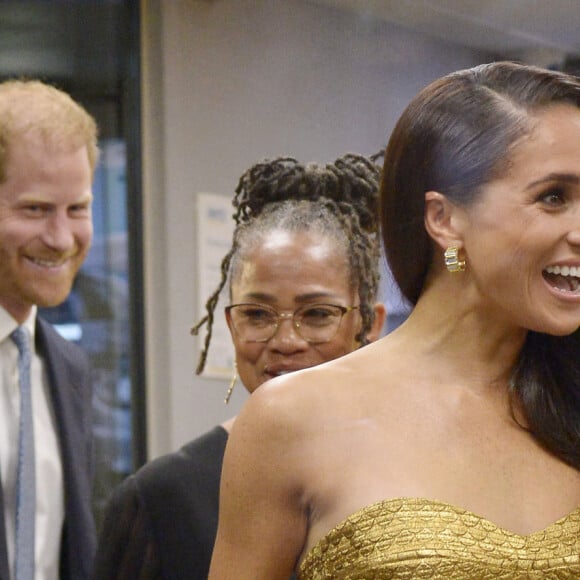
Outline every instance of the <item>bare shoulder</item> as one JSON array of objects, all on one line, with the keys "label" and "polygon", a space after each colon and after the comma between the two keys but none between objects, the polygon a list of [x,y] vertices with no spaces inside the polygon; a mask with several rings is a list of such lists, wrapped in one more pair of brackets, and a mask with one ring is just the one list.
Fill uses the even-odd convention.
[{"label": "bare shoulder", "polygon": [[253,393],[238,417],[232,433],[238,438],[256,437],[278,445],[282,438],[285,445],[291,444],[293,440],[299,443],[306,437],[312,442],[312,434],[329,421],[340,420],[368,412],[369,404],[377,398],[386,399],[390,390],[397,392],[396,377],[401,374],[394,367],[401,364],[396,348],[392,348],[387,337],[372,344],[332,361],[270,380]]},{"label": "bare shoulder", "polygon": [[[226,449],[220,500],[220,522],[210,577],[249,577],[288,578],[303,549],[310,546],[347,513],[352,513],[352,505],[368,504],[366,495],[351,492],[357,474],[367,474],[379,454],[384,460],[384,446],[369,446],[369,436],[384,442],[379,425],[392,423],[382,415],[384,409],[392,413],[392,405],[382,404],[380,391],[385,389],[383,378],[388,364],[390,347],[388,341],[379,346],[375,343],[339,359],[274,379],[264,384],[252,394],[235,421]],[[376,478],[381,483],[385,479],[382,471]],[[367,489],[357,483],[354,488]],[[240,575],[240,570],[248,571],[246,575]],[[370,487],[373,492],[380,483]],[[244,528],[243,538],[238,532]]]},{"label": "bare shoulder", "polygon": [[231,448],[237,443],[244,446],[258,444],[262,454],[268,448],[279,449],[299,442],[316,424],[316,403],[318,387],[313,389],[311,377],[300,371],[290,375],[279,377],[263,384],[250,397],[237,417],[231,432]]}]

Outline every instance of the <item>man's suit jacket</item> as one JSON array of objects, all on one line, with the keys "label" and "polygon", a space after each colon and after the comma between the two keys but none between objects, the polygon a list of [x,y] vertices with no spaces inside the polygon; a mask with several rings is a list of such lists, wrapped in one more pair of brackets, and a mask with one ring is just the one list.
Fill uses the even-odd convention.
[{"label": "man's suit jacket", "polygon": [[[37,317],[36,332],[36,347],[45,364],[48,377],[49,391],[55,417],[63,467],[65,506],[65,517],[61,545],[60,580],[83,580],[91,578],[96,541],[96,535],[91,505],[93,460],[92,435],[92,384],[87,357],[79,347],[63,339],[47,322]],[[9,580],[9,572],[4,525],[2,489],[0,485],[0,580]]]}]

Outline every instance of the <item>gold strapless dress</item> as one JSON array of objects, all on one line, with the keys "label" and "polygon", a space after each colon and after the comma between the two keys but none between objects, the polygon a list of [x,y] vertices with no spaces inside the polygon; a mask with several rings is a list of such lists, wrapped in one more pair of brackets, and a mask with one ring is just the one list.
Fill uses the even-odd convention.
[{"label": "gold strapless dress", "polygon": [[349,517],[332,530],[307,554],[300,567],[299,576],[300,580],[341,579],[363,579],[430,580],[435,579],[468,580],[580,579],[580,507],[543,530],[527,535],[520,535],[501,528],[484,518],[468,511],[443,502],[413,498],[396,498],[382,501],[366,507]]}]

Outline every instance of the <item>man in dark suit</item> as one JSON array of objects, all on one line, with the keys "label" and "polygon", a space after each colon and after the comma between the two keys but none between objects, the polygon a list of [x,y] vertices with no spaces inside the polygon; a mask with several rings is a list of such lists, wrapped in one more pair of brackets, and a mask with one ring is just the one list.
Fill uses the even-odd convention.
[{"label": "man in dark suit", "polygon": [[56,306],[65,300],[92,242],[92,181],[98,156],[96,123],[89,114],[62,91],[38,81],[8,81],[0,84],[0,519],[0,580],[49,580],[62,579],[81,580],[91,578],[95,545],[95,534],[91,503],[92,455],[91,384],[87,358],[79,348],[60,337],[48,323],[37,317],[37,307]]}]

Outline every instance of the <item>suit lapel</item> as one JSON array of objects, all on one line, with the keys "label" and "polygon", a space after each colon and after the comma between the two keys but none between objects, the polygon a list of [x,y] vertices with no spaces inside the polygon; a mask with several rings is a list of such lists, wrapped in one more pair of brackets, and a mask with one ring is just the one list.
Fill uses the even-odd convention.
[{"label": "suit lapel", "polygon": [[51,399],[55,416],[63,466],[65,501],[65,520],[61,553],[61,578],[74,578],[89,577],[85,570],[91,564],[95,541],[90,508],[91,484],[91,449],[86,449],[86,442],[91,438],[86,434],[92,430],[92,423],[86,412],[91,403],[83,398],[88,390],[81,387],[90,378],[78,369],[87,369],[78,363],[78,351],[71,351],[71,345],[62,339],[50,325],[41,319],[37,319],[37,346],[45,361]]}]

